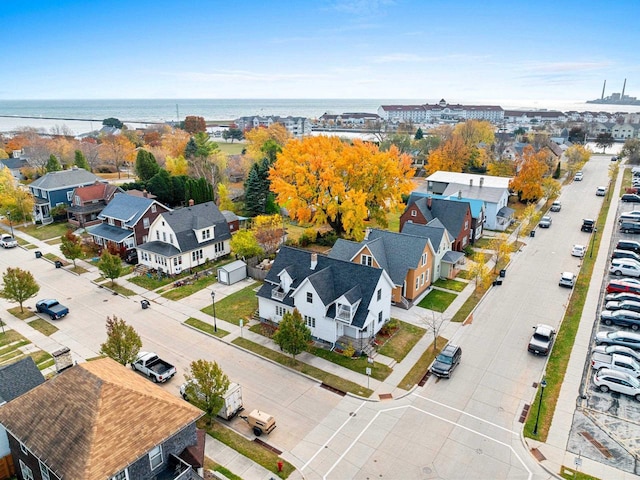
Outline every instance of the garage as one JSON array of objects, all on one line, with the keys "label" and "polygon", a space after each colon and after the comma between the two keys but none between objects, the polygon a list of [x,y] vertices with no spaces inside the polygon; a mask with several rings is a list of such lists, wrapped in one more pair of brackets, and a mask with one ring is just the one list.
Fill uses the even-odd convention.
[{"label": "garage", "polygon": [[217,275],[218,281],[223,284],[231,285],[243,280],[247,277],[247,267],[244,261],[238,260],[218,268]]}]

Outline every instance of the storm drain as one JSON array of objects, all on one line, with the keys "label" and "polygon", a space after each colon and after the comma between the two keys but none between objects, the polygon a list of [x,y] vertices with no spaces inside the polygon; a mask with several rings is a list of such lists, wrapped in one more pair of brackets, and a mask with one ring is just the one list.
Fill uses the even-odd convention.
[{"label": "storm drain", "polygon": [[540,462],[546,460],[546,457],[536,448],[532,448],[531,451],[532,455]]},{"label": "storm drain", "polygon": [[382,400],[388,400],[393,398],[391,393],[382,393],[380,394],[379,395],[379,399]]},{"label": "storm drain", "polygon": [[587,440],[604,456],[608,459],[614,457],[607,448],[594,438],[592,436],[589,432],[582,431],[578,433],[583,436]]},{"label": "storm drain", "polygon": [[428,371],[427,372],[422,378],[419,382],[418,385],[421,387],[425,385],[428,379],[431,375],[431,373],[432,372]]},{"label": "storm drain", "polygon": [[524,406],[520,417],[519,420],[520,423],[524,423],[525,422],[530,408],[530,404],[525,404]]},{"label": "storm drain", "polygon": [[320,386],[320,387],[325,389],[342,396],[345,396],[346,394],[345,392],[328,385],[324,383],[323,382]]},{"label": "storm drain", "polygon": [[281,455],[282,453],[281,451],[263,441],[258,438],[255,438],[254,441],[256,443],[270,451],[278,455]]}]

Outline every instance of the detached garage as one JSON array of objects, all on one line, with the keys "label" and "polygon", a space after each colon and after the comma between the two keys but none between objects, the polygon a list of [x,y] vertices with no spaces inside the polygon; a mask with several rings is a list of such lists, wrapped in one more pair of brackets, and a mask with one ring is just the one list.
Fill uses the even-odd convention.
[{"label": "detached garage", "polygon": [[247,277],[247,266],[242,260],[238,260],[218,268],[217,275],[218,281],[223,284],[231,285],[243,280]]}]

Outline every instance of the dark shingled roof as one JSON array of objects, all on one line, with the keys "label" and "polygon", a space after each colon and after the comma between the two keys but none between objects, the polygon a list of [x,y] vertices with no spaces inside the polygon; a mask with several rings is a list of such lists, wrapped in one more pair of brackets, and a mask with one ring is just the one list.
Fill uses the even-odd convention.
[{"label": "dark shingled roof", "polygon": [[[402,228],[402,233],[429,238],[434,249],[438,248],[445,233],[446,229],[438,219],[434,219],[426,225],[417,224],[409,221],[404,224]],[[450,232],[447,232],[451,240],[453,238]]]},{"label": "dark shingled roof", "polygon": [[125,226],[133,227],[150,207],[155,203],[159,205],[155,200],[144,197],[139,197],[119,192],[103,210],[98,218],[104,219],[111,218],[122,221]]},{"label": "dark shingled roof", "polygon": [[45,190],[57,190],[62,188],[79,186],[84,185],[89,185],[98,182],[107,183],[107,181],[100,178],[92,173],[80,168],[72,168],[74,169],[50,172],[34,181],[29,186],[33,188],[39,188]]},{"label": "dark shingled roof", "polygon": [[[291,306],[295,306],[291,295],[307,277],[326,306],[330,306],[343,295],[347,296],[352,303],[360,299],[360,303],[350,325],[357,327],[364,326],[368,313],[369,305],[375,293],[376,287],[380,278],[383,273],[382,269],[362,265],[317,254],[317,264],[315,269],[311,269],[311,260],[312,252],[284,246],[280,250],[257,296],[275,301],[271,296],[272,289],[280,283],[279,275],[285,270],[293,279],[292,290],[288,292],[281,303]],[[336,310],[329,308],[329,315]]]},{"label": "dark shingled roof", "polygon": [[[212,201],[187,207],[169,212],[163,213],[162,217],[172,229],[175,233],[181,252],[190,251],[201,246],[230,239],[231,235],[227,221],[218,208]],[[198,242],[195,235],[194,229],[203,229],[211,226],[215,226],[214,233],[214,238],[206,242]]]},{"label": "dark shingled roof", "polygon": [[445,199],[431,198],[432,206],[428,209],[428,197],[421,197],[417,198],[410,196],[407,202],[407,209],[414,203],[428,221],[429,222],[437,217],[449,232],[453,234],[453,238],[457,237],[463,229],[467,211],[471,211],[468,203],[464,202],[458,202]]},{"label": "dark shingled roof", "polygon": [[2,367],[0,367],[0,404],[11,401],[41,384],[45,381],[43,376],[31,357],[26,357],[16,362]]}]

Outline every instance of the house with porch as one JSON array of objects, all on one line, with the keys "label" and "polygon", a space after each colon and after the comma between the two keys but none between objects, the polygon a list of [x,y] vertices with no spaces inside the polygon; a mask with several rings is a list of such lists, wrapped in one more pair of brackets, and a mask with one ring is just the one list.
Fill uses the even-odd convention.
[{"label": "house with porch", "polygon": [[407,309],[429,290],[433,279],[432,271],[434,264],[434,249],[428,237],[367,228],[363,242],[355,242],[342,239],[338,239],[329,253],[329,257],[384,269],[394,283],[394,288],[392,292],[392,302],[396,305]]},{"label": "house with porch", "polygon": [[122,192],[115,195],[102,211],[98,217],[101,223],[88,229],[88,233],[92,236],[94,243],[102,248],[110,248],[117,251],[122,255],[128,250],[148,241],[150,225],[161,214],[172,210],[151,198],[135,196]]},{"label": "house with porch", "polygon": [[190,206],[175,210],[162,213],[151,223],[147,242],[137,245],[138,262],[150,269],[155,269],[170,275],[180,274],[184,269],[189,269],[230,254],[230,245],[231,233],[226,219],[213,201],[194,205],[192,200]]},{"label": "house with porch", "polygon": [[7,430],[11,451],[19,478],[36,480],[75,479],[150,480],[154,479],[189,480],[200,480],[204,458],[205,435],[197,430],[196,421],[203,415],[202,411],[108,357],[72,366],[28,392],[0,407],[0,422]]},{"label": "house with porch", "polygon": [[107,183],[99,182],[94,183],[96,184],[75,188],[72,194],[71,204],[67,209],[67,219],[70,224],[78,228],[84,228],[101,223],[101,219],[98,216],[106,206],[114,197],[118,193],[125,193],[121,188]]},{"label": "house with porch", "polygon": [[451,234],[453,239],[452,249],[456,251],[462,251],[466,246],[470,244],[472,237],[471,232],[472,222],[471,209],[468,202],[453,201],[446,198],[435,198],[432,196],[416,196],[407,203],[407,207],[400,217],[400,231],[402,232],[405,223],[410,222],[426,225],[430,223],[433,219],[438,219]]},{"label": "house with porch", "polygon": [[97,182],[104,183],[108,183],[107,181],[83,169],[76,167],[71,168],[73,169],[51,172],[37,179],[29,185],[29,189],[34,198],[34,207],[33,218],[36,223],[50,223],[54,221],[51,215],[51,210],[58,206],[62,206],[66,207],[70,206],[73,198],[73,193],[76,188],[80,187],[93,185]]},{"label": "house with porch", "polygon": [[385,323],[390,320],[391,299],[394,283],[383,269],[345,260],[341,260],[309,251],[283,246],[279,251],[257,295],[260,320],[278,324],[285,313],[298,309],[314,339],[334,346],[351,344],[359,351],[365,350]]},{"label": "house with porch", "polygon": [[497,231],[505,231],[514,218],[515,210],[507,206],[509,197],[509,189],[501,187],[491,187],[479,185],[467,184],[457,184],[453,183],[448,185],[442,195],[449,197],[455,196],[462,198],[478,199],[483,201],[485,205],[485,223],[484,228]]}]

